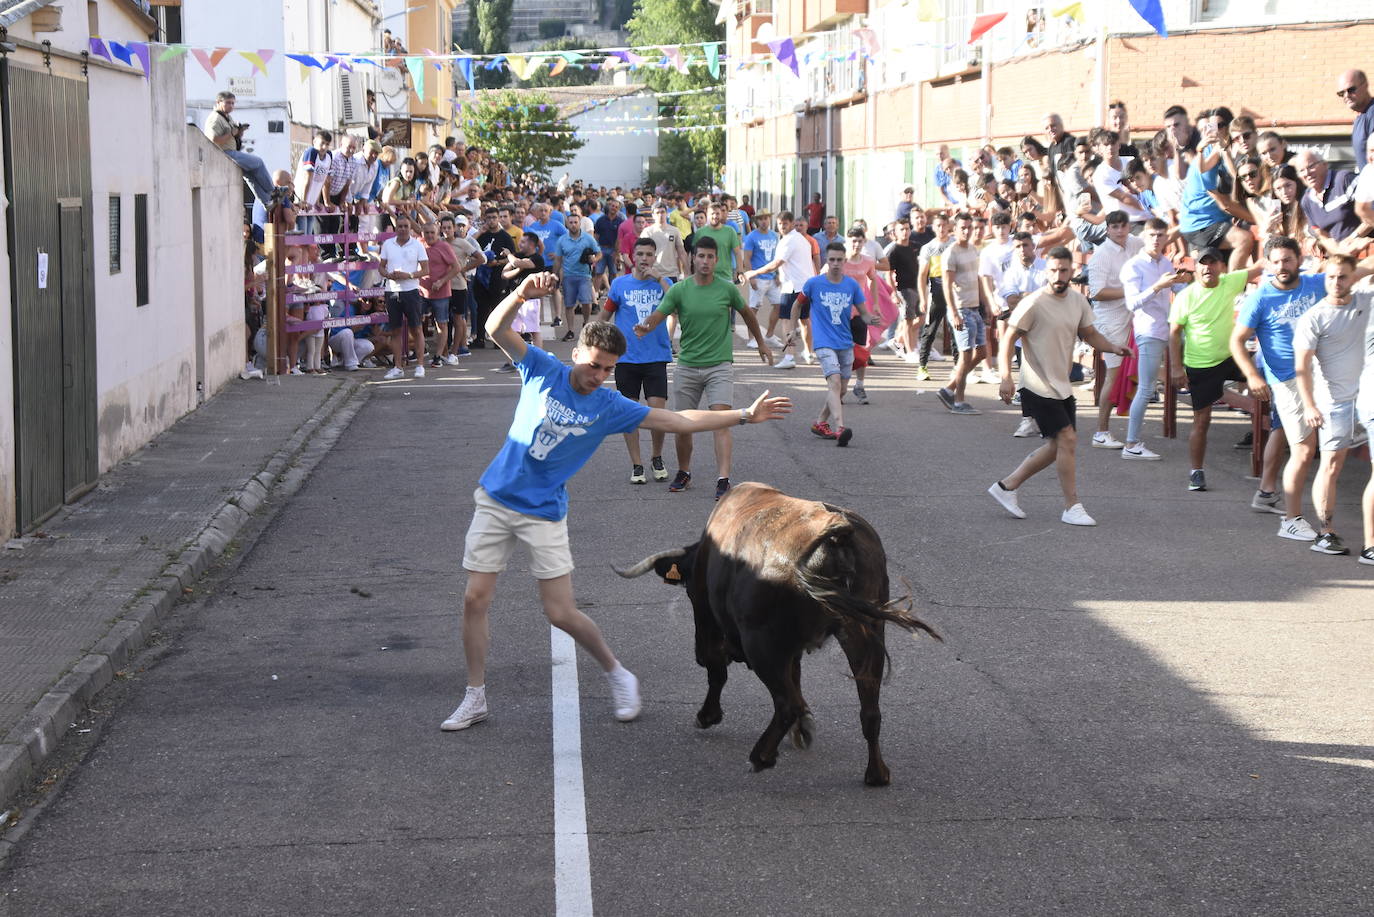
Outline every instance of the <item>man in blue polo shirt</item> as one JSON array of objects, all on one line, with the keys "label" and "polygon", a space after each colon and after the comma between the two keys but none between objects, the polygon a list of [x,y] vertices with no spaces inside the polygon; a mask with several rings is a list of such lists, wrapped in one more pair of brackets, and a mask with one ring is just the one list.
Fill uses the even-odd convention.
[{"label": "man in blue polo shirt", "polygon": [[748,408],[737,411],[669,411],[643,406],[602,387],[626,348],[626,338],[613,324],[597,321],[584,326],[570,368],[545,351],[525,343],[511,325],[524,301],[550,295],[558,283],[551,273],[532,274],[494,309],[486,324],[487,333],[517,367],[521,380],[520,397],[505,442],[482,476],[474,496],[475,512],[466,536],[463,566],[468,575],[464,596],[462,634],[468,686],[463,701],[440,726],[445,731],[462,730],[489,718],[484,672],[489,642],[489,612],[498,578],[518,543],[529,547],[531,571],[538,581],[541,603],[549,622],[591,654],[607,675],[616,720],[629,721],[640,715],[641,701],[637,678],[617,660],[594,621],[577,608],[571,581],[572,564],[566,520],[568,505],[566,483],[590,458],[605,437],[641,427],[678,433],[725,429],[738,424],[757,423],[781,417],[791,409],[789,400],[762,395]]},{"label": "man in blue polo shirt", "polygon": [[551,254],[560,236],[567,234],[568,230],[562,222],[551,218],[551,209],[548,203],[539,202],[532,205],[530,212],[536,219],[524,229],[539,237],[546,254]]},{"label": "man in blue polo shirt", "polygon": [[[644,237],[635,241],[632,273],[614,279],[607,295],[604,312],[624,334],[628,342],[626,353],[617,364],[615,376],[616,388],[625,397],[637,402],[643,397],[651,408],[666,408],[668,388],[667,365],[673,359],[667,325],[660,325],[642,339],[633,332],[635,325],[645,322],[661,303],[671,281],[653,276],[658,250],[654,239]],[[638,431],[625,434],[626,444],[632,463],[631,484],[647,484]],[[665,435],[660,429],[651,432],[651,470],[656,481],[665,481],[668,476],[661,454]]]},{"label": "man in blue polo shirt", "polygon": [[547,251],[552,254],[555,272],[562,278],[562,296],[567,330],[561,341],[568,342],[574,339],[573,323],[575,314],[580,307],[584,326],[590,318],[594,297],[591,280],[592,267],[601,257],[600,249],[593,237],[583,232],[580,219],[572,220],[571,229],[559,237]]},{"label": "man in blue polo shirt", "polygon": [[[796,302],[799,306],[810,306],[813,349],[825,378],[827,389],[826,400],[811,431],[822,438],[835,439],[839,447],[845,447],[852,440],[853,430],[844,425],[842,399],[852,373],[855,339],[851,319],[856,309],[868,325],[877,325],[882,321],[867,308],[863,291],[855,279],[844,274],[844,265],[847,257],[844,243],[834,242],[825,249],[826,271],[806,282]],[[832,416],[836,424],[833,428],[829,422]]]},{"label": "man in blue polo shirt", "polygon": [[[765,210],[757,212],[754,217],[756,227],[744,237],[742,247],[749,260],[748,268],[753,272],[772,262],[779,240],[778,234],[771,229],[771,213]],[[773,310],[769,323],[770,330],[777,325],[781,293],[775,272],[755,274],[748,282],[750,290],[747,306],[757,314],[759,309],[765,302],[772,304]],[[768,340],[772,347],[781,349],[783,342],[775,337]],[[748,341],[745,346],[752,346],[754,342]]]}]

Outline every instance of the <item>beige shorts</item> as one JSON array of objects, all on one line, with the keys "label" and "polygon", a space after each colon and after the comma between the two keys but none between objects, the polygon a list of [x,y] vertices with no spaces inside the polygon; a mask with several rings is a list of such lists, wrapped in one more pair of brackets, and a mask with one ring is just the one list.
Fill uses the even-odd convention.
[{"label": "beige shorts", "polygon": [[[1124,346],[1129,342],[1132,323],[1130,315],[1128,312],[1124,320],[1117,314],[1117,310],[1109,310],[1094,306],[1095,325],[1101,334],[1117,346]],[[1105,367],[1109,369],[1120,367],[1124,358],[1116,353],[1103,352],[1101,356]]]},{"label": "beige shorts", "polygon": [[1295,378],[1285,382],[1269,385],[1274,406],[1280,418],[1284,432],[1290,448],[1298,446],[1313,433],[1314,428],[1307,424],[1304,419],[1304,409]]},{"label": "beige shorts", "polygon": [[692,367],[679,364],[674,368],[675,411],[706,408],[714,405],[732,406],[733,401],[733,364],[728,362],[705,367]]},{"label": "beige shorts", "polygon": [[543,580],[554,579],[572,572],[574,567],[571,557],[566,519],[552,521],[516,512],[493,499],[482,487],[474,492],[475,512],[467,533],[462,566],[471,572],[494,573],[504,572],[511,554],[519,543],[527,544],[530,554],[530,569],[535,578]]}]

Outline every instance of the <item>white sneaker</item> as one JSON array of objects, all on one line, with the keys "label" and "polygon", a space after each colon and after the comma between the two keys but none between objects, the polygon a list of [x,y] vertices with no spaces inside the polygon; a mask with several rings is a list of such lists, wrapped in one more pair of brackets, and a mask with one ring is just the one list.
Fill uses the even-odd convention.
[{"label": "white sneaker", "polygon": [[392,367],[384,374],[383,379],[389,380],[403,377],[403,370],[398,367]]},{"label": "white sneaker", "polygon": [[994,373],[984,369],[977,377],[974,382],[984,384],[1000,384],[1000,378]]},{"label": "white sneaker", "polygon": [[484,687],[474,687],[468,686],[466,691],[464,699],[448,718],[441,723],[441,730],[448,731],[462,730],[487,719],[489,714]]},{"label": "white sneaker", "polygon": [[304,371],[297,365],[292,367],[289,371],[289,375],[305,375]]},{"label": "white sneaker", "polygon": [[240,374],[241,380],[263,379],[264,375],[263,371],[250,362]]},{"label": "white sneaker", "polygon": [[1133,447],[1126,447],[1122,449],[1121,456],[1123,460],[1138,460],[1155,461],[1160,460],[1161,456],[1146,447],[1141,443]]},{"label": "white sneaker", "polygon": [[1109,449],[1122,449],[1125,444],[1118,440],[1109,432],[1099,432],[1093,434],[1092,443],[1092,448]]},{"label": "white sneaker", "polygon": [[1067,524],[1079,526],[1095,526],[1097,521],[1087,514],[1081,503],[1077,503],[1063,512],[1061,516],[1061,521]]},{"label": "white sneaker", "polygon": [[444,358],[447,365],[452,366],[457,366],[460,364],[460,360],[456,354],[449,354]]},{"label": "white sneaker", "polygon": [[795,360],[791,354],[786,354],[772,367],[775,369],[795,369],[797,365]]},{"label": "white sneaker", "polygon": [[605,674],[612,693],[615,720],[623,722],[634,721],[641,713],[641,700],[637,678],[627,669],[620,665],[615,669]]},{"label": "white sneaker", "polygon": [[1317,534],[1302,516],[1290,518],[1282,516],[1277,535],[1280,537],[1303,542],[1311,542],[1316,540]]},{"label": "white sneaker", "polygon": [[1035,420],[1030,417],[1023,417],[1013,436],[1019,438],[1025,438],[1037,436],[1039,433],[1039,429]]},{"label": "white sneaker", "polygon": [[994,482],[988,489],[988,494],[1012,515],[1020,520],[1027,517],[1025,511],[1020,508],[1016,491],[1003,489],[999,482]]},{"label": "white sneaker", "polygon": [[907,351],[903,356],[903,360],[910,364],[915,364],[919,365],[920,361],[919,354],[917,351]]},{"label": "white sneaker", "polygon": [[774,350],[781,350],[785,344],[781,339],[774,335],[770,335],[765,340],[769,347]]},{"label": "white sneaker", "polygon": [[809,365],[813,365],[817,362],[817,358],[815,357],[814,353],[808,352],[804,355],[804,362]]},{"label": "white sneaker", "polygon": [[423,378],[425,375],[425,369],[422,362],[417,364],[414,370],[414,378]]},{"label": "white sneaker", "polygon": [[757,349],[757,343],[752,337],[746,341],[744,345],[746,349]]}]

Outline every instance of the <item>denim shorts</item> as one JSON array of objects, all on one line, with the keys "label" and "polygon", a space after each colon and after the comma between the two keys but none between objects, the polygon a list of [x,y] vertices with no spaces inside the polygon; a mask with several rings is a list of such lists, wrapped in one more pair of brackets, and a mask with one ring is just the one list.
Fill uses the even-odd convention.
[{"label": "denim shorts", "polygon": [[838,374],[842,379],[847,380],[851,377],[854,364],[854,347],[836,349],[823,347],[813,350],[825,378]]},{"label": "denim shorts", "polygon": [[424,307],[424,314],[432,314],[436,322],[442,324],[448,323],[450,319],[450,298],[446,297],[433,299],[422,296]]},{"label": "denim shorts", "polygon": [[566,308],[581,304],[589,304],[593,302],[591,278],[589,275],[569,275],[565,273],[562,282],[563,303]]},{"label": "denim shorts", "polygon": [[986,324],[979,309],[960,308],[960,313],[963,323],[963,329],[954,329],[954,336],[957,350],[961,352],[974,350],[979,347],[983,347],[987,344]]}]

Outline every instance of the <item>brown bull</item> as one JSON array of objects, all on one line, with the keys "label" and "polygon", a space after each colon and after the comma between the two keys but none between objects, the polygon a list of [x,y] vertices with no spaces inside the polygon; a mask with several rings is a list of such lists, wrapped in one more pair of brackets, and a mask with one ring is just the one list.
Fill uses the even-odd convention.
[{"label": "brown bull", "polygon": [[772,720],[749,754],[754,770],[775,766],[780,741],[790,728],[795,746],[809,747],[815,726],[800,687],[800,657],[835,636],[846,654],[857,685],[862,730],[870,751],[864,782],[874,787],[889,784],[890,772],[879,751],[879,688],[889,660],[885,645],[885,623],[940,636],[890,599],[886,557],[879,536],[858,513],[828,504],[792,498],[761,483],[742,483],[731,490],[717,503],[697,544],[656,554],[617,574],[631,578],[653,570],[668,583],[686,586],[694,609],[696,661],[708,671],[708,692],[696,722],[704,729],[722,721],[720,698],[731,660],[746,663],[770,691],[775,708]]}]

